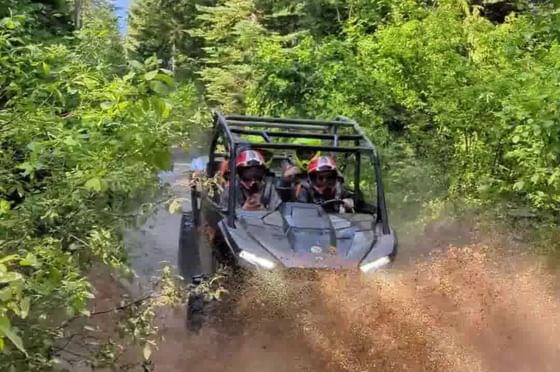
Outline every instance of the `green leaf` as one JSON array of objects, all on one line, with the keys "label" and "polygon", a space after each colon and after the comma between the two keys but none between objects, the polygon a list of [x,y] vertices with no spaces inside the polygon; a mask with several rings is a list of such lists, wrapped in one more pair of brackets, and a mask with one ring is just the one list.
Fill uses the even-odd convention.
[{"label": "green leaf", "polygon": [[114,103],[109,101],[105,101],[100,104],[101,109],[106,110],[107,110],[113,107]]},{"label": "green leaf", "polygon": [[90,179],[85,183],[85,187],[89,190],[99,192],[102,190],[102,181],[100,178],[96,177],[91,179]]},{"label": "green leaf", "polygon": [[525,185],[525,182],[523,180],[519,180],[521,181],[517,181],[513,186],[513,189],[519,191],[523,190]]},{"label": "green leaf", "polygon": [[6,19],[2,20],[3,25],[8,29],[15,29],[17,27],[17,23],[13,21],[13,20],[9,18],[4,18]]},{"label": "green leaf", "polygon": [[134,60],[130,60],[132,61],[129,61],[130,66],[135,69],[140,70],[144,69],[144,65],[138,61]]},{"label": "green leaf", "polygon": [[126,82],[132,80],[135,76],[136,74],[134,72],[130,72],[126,74],[123,78],[124,81]]},{"label": "green leaf", "polygon": [[182,199],[173,199],[169,205],[168,209],[169,213],[174,214],[182,210]]},{"label": "green leaf", "polygon": [[15,260],[19,258],[19,256],[15,254],[7,256],[0,258],[0,264],[2,264]]},{"label": "green leaf", "polygon": [[144,348],[143,349],[143,356],[145,360],[149,360],[152,353],[151,346],[149,344],[145,344]]},{"label": "green leaf", "polygon": [[70,147],[74,147],[74,146],[78,145],[78,142],[73,138],[69,136],[63,140],[64,144],[65,144]]},{"label": "green leaf", "polygon": [[19,273],[15,272],[1,272],[0,275],[0,283],[8,283],[20,280],[24,277]]},{"label": "green leaf", "polygon": [[34,171],[35,167],[32,163],[28,162],[24,162],[17,165],[17,168],[20,169],[24,170],[24,175],[28,175],[32,173]]},{"label": "green leaf", "polygon": [[33,253],[29,252],[28,252],[25,257],[18,263],[22,266],[40,267],[40,264],[36,257]]},{"label": "green leaf", "polygon": [[30,298],[28,297],[26,297],[22,299],[20,303],[20,315],[22,319],[24,319],[28,316],[30,308]]},{"label": "green leaf", "polygon": [[0,290],[0,301],[6,302],[10,300],[12,297],[12,288],[11,286],[7,286]]},{"label": "green leaf", "polygon": [[158,74],[158,70],[155,70],[148,72],[144,74],[144,76],[145,80],[150,81],[154,79],[157,75]]},{"label": "green leaf", "polygon": [[158,73],[155,78],[165,83],[170,87],[173,87],[175,83],[172,77],[166,74]]},{"label": "green leaf", "polygon": [[0,215],[2,215],[8,212],[11,208],[11,206],[9,202],[3,199],[0,199]]},{"label": "green leaf", "polygon": [[159,95],[163,96],[167,95],[170,91],[169,87],[163,83],[159,81],[151,81],[149,84],[150,88]]},{"label": "green leaf", "polygon": [[42,62],[42,68],[45,75],[48,75],[50,71],[50,67],[49,66],[46,62]]},{"label": "green leaf", "polygon": [[8,338],[14,345],[18,349],[27,356],[28,355],[23,345],[21,338],[16,334],[12,328],[9,319],[6,316],[0,317],[0,334]]}]

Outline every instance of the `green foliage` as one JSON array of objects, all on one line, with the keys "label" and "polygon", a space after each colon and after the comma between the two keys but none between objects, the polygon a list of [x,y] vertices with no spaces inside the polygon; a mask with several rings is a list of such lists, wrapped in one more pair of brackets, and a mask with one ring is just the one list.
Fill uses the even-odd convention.
[{"label": "green foliage", "polygon": [[[558,210],[560,191],[558,180],[558,124],[555,118],[557,96],[560,92],[557,85],[558,38],[548,31],[558,23],[555,11],[540,8],[532,14],[512,15],[502,23],[493,23],[466,2],[444,1],[436,7],[425,8],[421,3],[410,1],[391,5],[382,23],[378,13],[366,15],[373,19],[351,18],[345,23],[345,37],[302,38],[295,47],[287,48],[277,42],[262,43],[253,64],[257,79],[247,92],[248,106],[253,113],[331,117],[338,114],[354,117],[368,128],[377,143],[383,145],[405,140],[413,151],[413,157],[424,159],[417,171],[411,169],[411,179],[431,168],[431,173],[441,173],[451,195],[495,200],[501,197],[516,198],[542,208]],[[394,146],[387,149],[392,160],[408,156],[399,149],[393,158]],[[386,177],[388,183],[406,173],[401,170]],[[377,23],[375,34],[362,26],[369,22]]]},{"label": "green foliage", "polygon": [[[155,189],[157,171],[170,168],[170,144],[202,147],[209,119],[205,104],[230,112],[271,115],[331,118],[340,114],[357,119],[381,148],[389,202],[399,218],[416,217],[426,211],[441,212],[443,204],[432,199],[459,198],[481,205],[502,200],[558,212],[560,205],[560,125],[557,118],[560,95],[560,17],[552,2],[443,0],[438,2],[418,0],[287,1],[245,0],[197,1],[137,0],[132,7],[126,52],[122,46],[111,9],[104,1],[59,1],[55,2],[0,0],[0,284],[0,369],[49,370],[54,342],[66,318],[87,314],[87,303],[92,291],[83,274],[91,262],[99,261],[125,269],[121,233],[139,215],[138,206]],[[150,308],[138,322],[144,330],[154,314]],[[146,343],[145,355],[149,358],[151,343]],[[148,341],[153,333],[138,335]]]},{"label": "green foliage", "polygon": [[251,64],[257,46],[268,34],[258,19],[257,11],[253,0],[225,0],[212,7],[197,7],[199,12],[197,17],[201,26],[191,33],[203,39],[206,56],[204,60],[204,66],[200,72],[201,79],[205,83],[206,95],[209,104],[213,106],[219,106],[222,110],[230,112],[243,112],[245,106],[243,93],[253,80],[253,71]]},{"label": "green foliage", "polygon": [[427,195],[444,195],[479,200],[514,199],[542,209],[558,210],[560,198],[560,175],[558,169],[558,124],[556,119],[558,87],[558,12],[551,2],[446,0],[437,2],[413,0],[395,2],[382,0],[314,1],[223,0],[214,5],[197,6],[195,14],[184,15],[197,20],[197,26],[186,31],[202,42],[205,53],[197,63],[208,103],[228,112],[289,116],[331,117],[340,114],[354,118],[364,125],[391,160],[405,159],[404,169],[386,168],[389,190],[422,178],[416,176],[428,174],[437,191],[426,190],[425,185],[418,185],[416,196],[406,199],[420,201],[419,190],[425,190]]},{"label": "green foliage", "polygon": [[131,4],[127,36],[126,40],[128,49],[132,58],[144,59],[155,55],[162,60],[165,67],[173,71],[178,80],[192,79],[195,73],[200,67],[200,60],[203,56],[202,41],[199,37],[193,36],[189,31],[198,27],[199,23],[196,17],[196,6],[213,5],[215,0],[136,0]]},{"label": "green foliage", "polygon": [[127,67],[117,33],[115,18],[109,9],[100,4],[84,9],[82,28],[74,33],[68,31],[62,38],[56,30],[49,38],[47,31],[37,34],[35,30],[48,30],[52,20],[41,6],[22,1],[0,20],[0,281],[0,370],[45,371],[53,366],[53,346],[67,318],[88,314],[87,303],[93,296],[90,286],[83,275],[91,263],[99,261],[126,270],[121,236],[124,226],[134,223],[138,206],[157,186],[157,171],[170,168],[170,148],[178,133],[186,133],[180,120],[194,111],[194,89],[188,84],[177,90],[168,71],[160,69],[155,59],[142,63],[131,61]]}]

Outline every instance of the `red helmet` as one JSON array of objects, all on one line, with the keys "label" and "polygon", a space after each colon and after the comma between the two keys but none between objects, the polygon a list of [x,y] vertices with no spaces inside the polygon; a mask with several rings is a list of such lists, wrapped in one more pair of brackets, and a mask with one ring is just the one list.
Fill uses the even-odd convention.
[{"label": "red helmet", "polygon": [[308,172],[313,189],[324,196],[334,194],[336,189],[336,177],[337,179],[336,162],[331,156],[321,156],[309,162]]},{"label": "red helmet", "polygon": [[236,165],[237,171],[240,177],[240,182],[243,187],[248,190],[257,190],[262,186],[262,182],[265,176],[266,167],[264,158],[259,151],[251,150],[245,150],[240,153],[236,159]]},{"label": "red helmet", "polygon": [[265,167],[265,162],[264,158],[261,153],[255,150],[245,150],[240,152],[236,159],[236,168],[241,168],[255,166]]},{"label": "red helmet", "polygon": [[321,156],[314,159],[309,163],[307,171],[311,173],[323,171],[336,171],[336,163],[334,159],[330,156]]}]

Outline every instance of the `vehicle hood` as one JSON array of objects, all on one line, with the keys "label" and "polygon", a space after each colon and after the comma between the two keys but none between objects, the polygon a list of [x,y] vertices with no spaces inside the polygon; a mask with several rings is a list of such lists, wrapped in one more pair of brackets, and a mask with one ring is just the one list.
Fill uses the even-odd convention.
[{"label": "vehicle hood", "polygon": [[230,229],[230,235],[236,248],[240,250],[246,250],[266,258],[271,258],[289,268],[356,268],[372,248],[376,238],[374,216],[366,214],[328,214],[319,206],[313,204],[297,203],[285,203],[275,212],[251,212],[239,211],[235,229]]}]

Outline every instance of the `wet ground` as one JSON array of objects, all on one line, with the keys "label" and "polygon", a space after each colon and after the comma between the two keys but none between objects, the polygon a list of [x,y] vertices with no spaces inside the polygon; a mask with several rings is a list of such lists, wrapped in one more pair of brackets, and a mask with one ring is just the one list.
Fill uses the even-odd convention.
[{"label": "wet ground", "polygon": [[[136,231],[129,231],[126,235],[125,240],[131,266],[138,277],[135,283],[135,289],[142,293],[150,290],[152,279],[157,276],[164,265],[171,265],[178,273],[182,272],[180,265],[179,233],[181,220],[181,212],[170,213],[165,204],[160,204],[156,209],[154,214]],[[173,170],[159,174],[161,184],[169,186],[177,198],[189,198],[188,188],[185,182],[187,178],[186,174],[190,169],[190,157],[176,150],[174,157]],[[188,200],[183,200],[183,210],[190,210],[190,204]]]},{"label": "wet ground", "polygon": [[[538,260],[526,255],[511,254],[509,249],[517,244],[504,235],[483,236],[475,226],[442,220],[420,237],[401,240],[399,259],[394,271],[366,280],[350,275],[324,275],[314,282],[295,287],[280,275],[267,275],[253,278],[230,288],[231,293],[198,335],[185,329],[185,309],[167,309],[159,318],[160,330],[165,339],[153,356],[155,371],[168,372],[213,371],[281,372],[288,371],[446,371],[560,371],[560,303],[555,286],[556,276],[543,269]],[[157,274],[164,262],[173,264],[180,272],[179,243],[180,214],[173,215],[162,208],[138,231],[128,235],[131,262],[138,275],[140,290],[149,288],[150,277]],[[178,157],[174,172],[162,175],[162,179],[176,186],[187,167],[187,157]],[[431,260],[418,259],[431,253]]]}]

